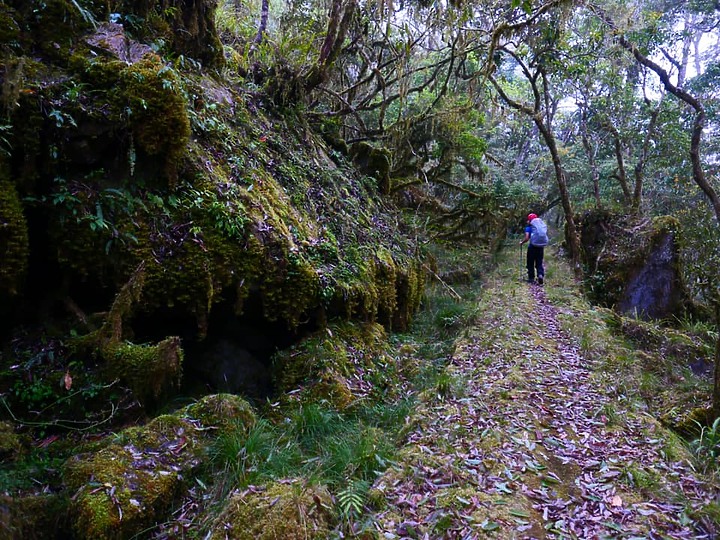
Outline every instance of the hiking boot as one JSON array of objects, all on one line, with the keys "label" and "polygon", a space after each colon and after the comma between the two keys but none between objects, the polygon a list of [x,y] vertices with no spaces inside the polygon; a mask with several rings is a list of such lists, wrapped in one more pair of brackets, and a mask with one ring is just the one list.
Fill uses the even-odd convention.
[{"label": "hiking boot", "polygon": [[537,280],[539,285],[543,285],[544,281],[544,276],[538,276],[538,280]]}]

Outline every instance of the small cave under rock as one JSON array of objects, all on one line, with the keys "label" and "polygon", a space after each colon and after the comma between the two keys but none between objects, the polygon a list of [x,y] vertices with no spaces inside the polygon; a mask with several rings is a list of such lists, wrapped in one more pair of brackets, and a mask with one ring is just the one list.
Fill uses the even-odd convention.
[{"label": "small cave under rock", "polygon": [[259,301],[249,298],[244,301],[244,312],[241,316],[235,313],[233,302],[225,301],[214,306],[209,319],[207,336],[199,340],[196,321],[193,317],[172,313],[170,309],[160,312],[134,317],[132,324],[136,342],[157,341],[171,335],[181,336],[184,352],[183,374],[180,395],[193,397],[214,393],[225,392],[240,395],[252,402],[263,401],[277,392],[273,385],[271,359],[276,352],[289,347],[314,330],[317,324],[312,320],[295,330],[290,329],[286,321],[269,321],[263,316]]}]

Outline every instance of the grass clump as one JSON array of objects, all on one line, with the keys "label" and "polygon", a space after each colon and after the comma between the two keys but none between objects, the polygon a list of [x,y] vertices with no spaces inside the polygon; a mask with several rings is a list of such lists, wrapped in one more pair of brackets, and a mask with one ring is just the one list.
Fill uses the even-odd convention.
[{"label": "grass clump", "polygon": [[717,459],[720,457],[720,418],[716,418],[710,426],[703,425],[699,422],[695,421],[699,431],[699,436],[690,442],[690,448],[695,460],[696,466],[701,470],[706,473],[710,471],[716,471],[720,470],[720,464]]}]

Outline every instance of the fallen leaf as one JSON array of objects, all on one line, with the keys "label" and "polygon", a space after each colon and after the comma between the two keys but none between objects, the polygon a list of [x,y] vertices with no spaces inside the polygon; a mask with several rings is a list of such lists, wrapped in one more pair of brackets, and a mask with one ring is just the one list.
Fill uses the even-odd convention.
[{"label": "fallen leaf", "polygon": [[611,505],[614,507],[619,507],[623,505],[623,502],[620,496],[619,495],[615,495],[612,499],[611,501]]},{"label": "fallen leaf", "polygon": [[68,370],[66,372],[63,378],[63,382],[65,389],[69,391],[71,389],[73,380]]}]

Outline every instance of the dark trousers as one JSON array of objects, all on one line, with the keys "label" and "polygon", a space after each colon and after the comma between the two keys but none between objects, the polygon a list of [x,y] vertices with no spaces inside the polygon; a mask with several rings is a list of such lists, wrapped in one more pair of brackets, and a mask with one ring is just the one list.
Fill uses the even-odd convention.
[{"label": "dark trousers", "polygon": [[538,277],[544,277],[543,256],[544,258],[544,247],[535,246],[530,244],[527,251],[527,259],[528,281],[534,281],[536,272]]}]

